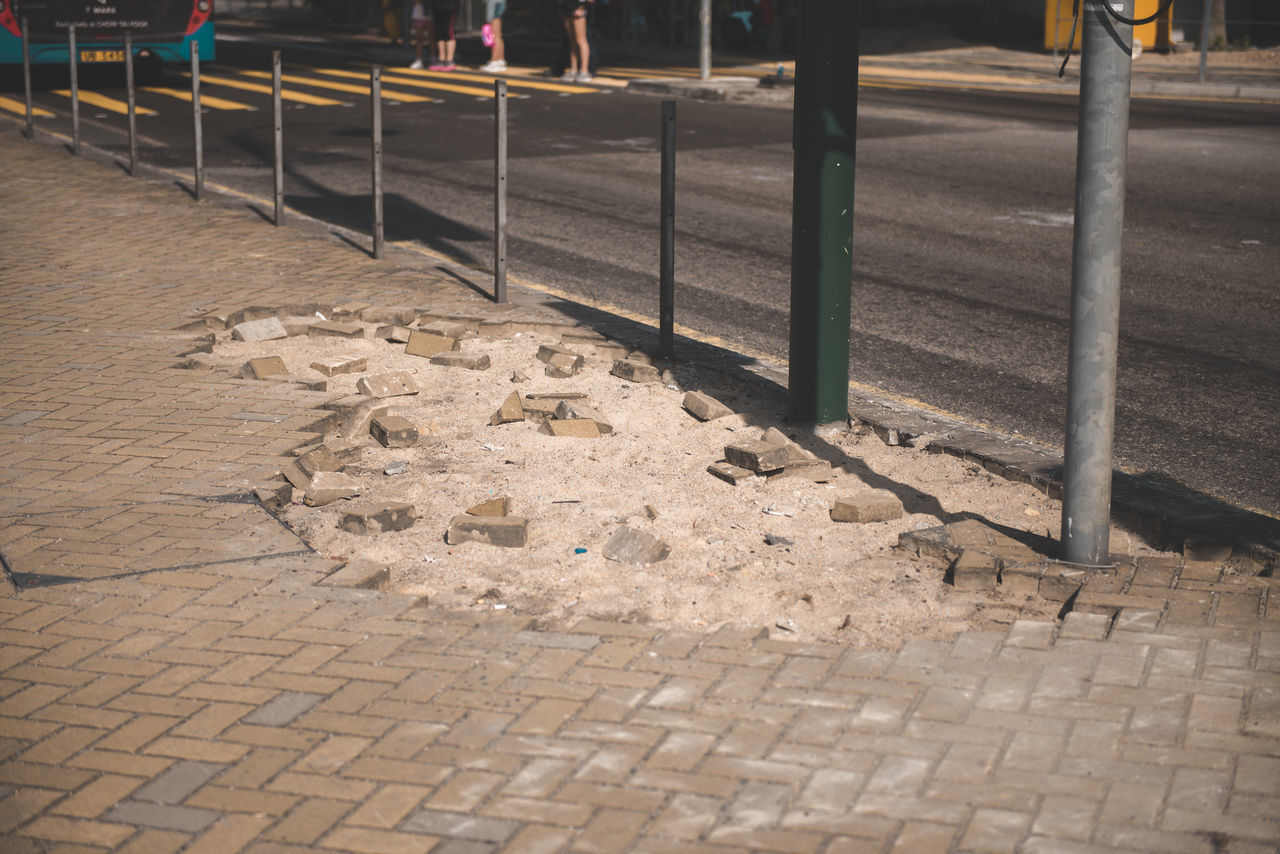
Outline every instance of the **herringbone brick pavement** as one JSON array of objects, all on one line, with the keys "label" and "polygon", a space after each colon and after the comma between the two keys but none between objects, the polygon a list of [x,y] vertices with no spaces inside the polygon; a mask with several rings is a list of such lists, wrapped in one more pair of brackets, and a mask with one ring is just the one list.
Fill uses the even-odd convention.
[{"label": "herringbone brick pavement", "polygon": [[894,652],[783,643],[734,626],[710,634],[590,620],[553,633],[511,614],[454,613],[421,606],[413,597],[320,584],[332,567],[245,495],[258,473],[315,436],[319,396],[296,387],[216,381],[174,366],[193,336],[177,330],[213,306],[466,297],[463,286],[368,260],[344,245],[269,227],[245,211],[194,204],[174,189],[10,138],[0,208],[6,255],[0,297],[0,553],[15,587],[0,597],[0,833],[5,851],[237,852],[879,852],[1274,852],[1280,844],[1280,633],[1267,621],[1155,628],[1076,612],[1059,625],[1019,621],[1002,633],[965,632],[952,642],[915,641]]}]

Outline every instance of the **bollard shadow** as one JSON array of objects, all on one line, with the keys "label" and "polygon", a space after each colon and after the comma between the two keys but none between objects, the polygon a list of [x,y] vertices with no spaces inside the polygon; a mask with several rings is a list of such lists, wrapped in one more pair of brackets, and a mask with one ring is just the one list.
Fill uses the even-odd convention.
[{"label": "bollard shadow", "polygon": [[[384,238],[387,242],[412,241],[466,264],[484,264],[463,243],[488,241],[489,235],[423,206],[401,194],[384,192],[383,201]],[[372,193],[351,194],[338,192],[319,182],[290,168],[286,159],[285,176],[290,187],[286,193],[288,206],[298,212],[351,231],[369,235],[372,246]],[[228,137],[227,141],[238,146],[249,156],[268,163],[274,160],[273,142],[260,140],[249,132]],[[371,250],[361,245],[361,250],[371,255]]]},{"label": "bollard shadow", "polygon": [[172,184],[186,194],[191,200],[196,201],[196,194],[193,186],[179,180],[175,180]]},{"label": "bollard shadow", "polygon": [[275,225],[274,210],[268,211],[260,206],[255,204],[248,204],[244,207],[256,215],[269,225]]},{"label": "bollard shadow", "polygon": [[[486,240],[488,235],[425,207],[400,194],[390,194],[383,197],[384,238],[388,242],[413,241],[443,254],[447,254],[465,264],[482,263],[463,243]],[[313,195],[289,193],[289,206],[301,213],[351,231],[369,234],[372,220],[372,202],[369,194],[351,195],[323,191]]]},{"label": "bollard shadow", "polygon": [[337,231],[333,231],[329,233],[337,239],[360,252],[370,258],[374,257],[371,237],[368,245],[363,244],[343,233]]},{"label": "bollard shadow", "polygon": [[434,268],[434,271],[445,277],[449,278],[474,291],[478,294],[490,300],[494,300],[493,285],[494,274],[490,271],[475,271],[475,277],[483,280],[484,284],[478,282],[454,269],[442,265]]}]

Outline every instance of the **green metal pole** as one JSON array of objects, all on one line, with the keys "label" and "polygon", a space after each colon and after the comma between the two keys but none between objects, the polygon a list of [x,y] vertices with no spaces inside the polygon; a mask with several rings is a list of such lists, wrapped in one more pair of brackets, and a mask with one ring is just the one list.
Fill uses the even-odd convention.
[{"label": "green metal pole", "polygon": [[819,425],[848,419],[849,344],[858,58],[857,3],[846,0],[806,0],[798,5],[794,123],[794,181],[789,388],[789,412],[791,421]]}]

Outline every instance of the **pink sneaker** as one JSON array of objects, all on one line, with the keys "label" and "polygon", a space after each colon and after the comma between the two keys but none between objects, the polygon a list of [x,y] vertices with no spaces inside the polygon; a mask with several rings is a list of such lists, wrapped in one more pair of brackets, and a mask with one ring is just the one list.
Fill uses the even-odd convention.
[{"label": "pink sneaker", "polygon": [[487,47],[491,47],[495,42],[494,32],[491,25],[489,23],[485,23],[481,29],[482,43]]}]

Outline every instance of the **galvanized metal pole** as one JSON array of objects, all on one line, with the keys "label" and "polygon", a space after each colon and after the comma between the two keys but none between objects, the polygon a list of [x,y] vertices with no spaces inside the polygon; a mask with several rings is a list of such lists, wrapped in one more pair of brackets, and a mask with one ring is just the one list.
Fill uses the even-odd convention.
[{"label": "galvanized metal pole", "polygon": [[79,102],[78,85],[78,60],[76,42],[75,24],[68,26],[69,56],[69,77],[72,107],[72,154],[78,157],[81,153]]},{"label": "galvanized metal pole", "polygon": [[273,88],[274,142],[274,224],[279,227],[283,222],[284,210],[283,175],[282,93],[281,54],[280,50],[274,50],[272,56],[273,69],[272,74]]},{"label": "galvanized metal pole", "polygon": [[[1117,0],[1082,0],[1082,45],[1072,278],[1072,287],[1063,509],[1061,532],[1064,559],[1075,564],[1101,565],[1107,562],[1109,550],[1111,486],[1121,274],[1121,256],[1130,96],[1132,27],[1120,23],[1108,14],[1106,4]],[[1119,0],[1120,14],[1132,17],[1133,0]]]},{"label": "galvanized metal pole", "polygon": [[29,33],[27,16],[23,15],[21,23],[21,31],[23,66],[25,94],[25,120],[26,124],[25,131],[29,141],[34,139],[31,74],[29,50]]},{"label": "galvanized metal pole", "polygon": [[660,356],[665,359],[674,358],[674,251],[675,229],[676,100],[663,100],[661,106],[661,138],[660,249]]},{"label": "galvanized metal pole", "polygon": [[819,425],[848,420],[849,346],[851,298],[853,209],[857,107],[858,53],[857,4],[842,0],[810,0],[798,5],[796,87],[794,113],[794,172],[789,380],[789,416],[795,422]]},{"label": "galvanized metal pole", "polygon": [[372,129],[371,142],[373,208],[373,258],[383,259],[384,249],[383,195],[382,180],[382,125],[381,102],[381,70],[379,66],[373,66],[370,73]]},{"label": "galvanized metal pole", "polygon": [[494,262],[494,298],[497,303],[507,303],[507,161],[508,157],[507,108],[507,82],[503,79],[496,79],[495,84],[495,229]]},{"label": "galvanized metal pole", "polygon": [[202,117],[200,99],[200,80],[199,45],[194,40],[191,44],[192,107],[193,113],[194,151],[195,161],[194,166],[195,200],[200,201],[204,199],[204,179]]},{"label": "galvanized metal pole", "polygon": [[1204,0],[1204,4],[1202,24],[1200,39],[1199,82],[1204,84],[1207,74],[1207,59],[1210,33],[1212,25],[1212,17],[1214,0]]},{"label": "galvanized metal pole", "polygon": [[126,78],[128,120],[130,159],[129,172],[131,176],[135,174],[138,154],[136,119],[136,97],[134,81],[134,69],[131,33],[127,32],[124,35],[124,43]]},{"label": "galvanized metal pole", "polygon": [[700,36],[699,64],[700,74],[700,79],[706,80],[710,79],[711,61],[711,37],[712,21],[711,0],[701,0],[699,12]]}]

